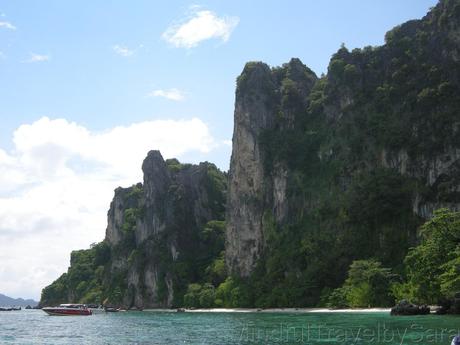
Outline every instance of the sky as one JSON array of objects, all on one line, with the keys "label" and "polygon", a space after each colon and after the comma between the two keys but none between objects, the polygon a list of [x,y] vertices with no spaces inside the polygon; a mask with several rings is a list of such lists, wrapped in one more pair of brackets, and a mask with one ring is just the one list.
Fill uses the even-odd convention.
[{"label": "sky", "polygon": [[247,61],[263,61],[275,67],[297,57],[319,75],[326,72],[330,57],[343,43],[350,49],[384,44],[384,32],[408,20],[422,18],[436,0],[285,0],[180,1],[118,0],[0,0],[0,293],[15,297],[39,299],[41,289],[67,270],[71,250],[86,248],[104,238],[109,205],[116,187],[132,185],[142,180],[141,164],[149,149],[159,149],[165,158],[177,157],[182,162],[210,161],[227,171],[231,152],[235,82]]}]

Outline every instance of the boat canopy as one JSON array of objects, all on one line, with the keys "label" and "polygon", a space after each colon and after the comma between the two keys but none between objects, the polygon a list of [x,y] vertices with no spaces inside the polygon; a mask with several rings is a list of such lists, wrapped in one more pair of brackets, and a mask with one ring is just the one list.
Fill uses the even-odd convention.
[{"label": "boat canopy", "polygon": [[84,308],[87,306],[83,304],[60,304],[60,307],[67,308]]}]

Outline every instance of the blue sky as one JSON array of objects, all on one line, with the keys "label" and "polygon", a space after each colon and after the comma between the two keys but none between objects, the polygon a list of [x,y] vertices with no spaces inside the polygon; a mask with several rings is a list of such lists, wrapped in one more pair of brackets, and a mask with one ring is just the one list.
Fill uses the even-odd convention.
[{"label": "blue sky", "polygon": [[[209,125],[213,135],[220,139],[231,139],[235,80],[247,60],[261,60],[273,65],[279,65],[293,57],[298,57],[318,74],[326,71],[329,59],[343,41],[350,48],[382,44],[385,31],[407,20],[423,16],[429,8],[435,4],[434,0],[269,1],[120,1],[4,1],[0,1],[0,10],[5,16],[0,20],[12,23],[17,30],[0,30],[0,50],[4,56],[0,62],[1,80],[0,87],[1,147],[11,148],[11,133],[21,124],[30,122],[44,116],[75,121],[93,130],[104,130],[113,126],[160,118],[182,118],[199,117]],[[175,48],[160,37],[173,22],[179,22],[191,14],[191,5],[212,11],[218,16],[234,16],[240,19],[226,44],[217,38],[204,41],[192,49]],[[153,90],[176,88],[186,93],[186,100],[179,102],[145,96]],[[134,51],[132,56],[122,58],[112,49],[116,44]],[[25,64],[31,53],[49,56],[49,61]],[[220,152],[210,156],[223,168],[227,168],[228,155],[222,158]]]},{"label": "blue sky", "polygon": [[[382,44],[385,32],[404,21],[421,18],[436,1],[418,0],[228,1],[122,1],[0,0],[0,220],[0,269],[0,292],[17,297],[39,297],[40,290],[67,268],[70,250],[87,247],[90,243],[102,240],[106,224],[106,212],[115,187],[119,185],[128,186],[141,180],[140,164],[149,149],[161,149],[165,157],[178,156],[181,161],[195,162],[206,160],[214,162],[222,169],[227,169],[231,151],[229,141],[232,135],[235,80],[248,60],[260,60],[277,66],[296,56],[318,74],[326,72],[329,59],[343,41],[348,48]],[[12,248],[24,248],[20,254]]]}]

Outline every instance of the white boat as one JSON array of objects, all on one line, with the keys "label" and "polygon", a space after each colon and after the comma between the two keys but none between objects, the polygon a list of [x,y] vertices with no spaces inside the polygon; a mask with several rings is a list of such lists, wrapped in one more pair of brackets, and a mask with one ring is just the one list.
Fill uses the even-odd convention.
[{"label": "white boat", "polygon": [[94,314],[100,314],[105,313],[105,309],[102,307],[89,307],[88,309]]}]

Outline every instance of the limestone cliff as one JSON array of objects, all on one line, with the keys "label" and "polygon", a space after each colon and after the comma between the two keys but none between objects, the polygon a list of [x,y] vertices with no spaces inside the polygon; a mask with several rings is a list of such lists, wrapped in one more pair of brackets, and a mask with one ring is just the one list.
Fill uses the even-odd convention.
[{"label": "limestone cliff", "polygon": [[273,213],[277,221],[282,222],[286,219],[288,210],[286,195],[286,189],[287,169],[282,162],[277,164],[273,176],[267,176],[264,171],[265,154],[260,144],[261,136],[264,131],[275,129],[277,116],[284,110],[282,125],[290,128],[296,125],[295,110],[288,106],[285,96],[286,89],[293,89],[303,101],[309,93],[317,78],[314,73],[310,70],[297,59],[292,59],[289,63],[278,69],[271,70],[266,64],[258,62],[248,63],[239,78],[236,93],[234,123],[233,146],[229,175],[229,192],[227,212],[227,239],[226,254],[227,262],[232,272],[248,277],[264,246],[263,228],[264,224],[264,212]]},{"label": "limestone cliff", "polygon": [[41,305],[68,302],[83,302],[121,305],[127,308],[147,308],[170,307],[174,305],[182,305],[182,299],[188,284],[202,280],[205,270],[219,255],[224,246],[209,240],[211,236],[222,236],[218,233],[212,233],[207,223],[223,222],[225,208],[226,176],[211,163],[202,163],[198,165],[182,164],[175,159],[165,161],[159,151],[150,151],[141,166],[145,177],[143,182],[128,188],[117,188],[108,213],[108,222],[105,240],[88,250],[76,251],[72,253],[70,270],[43,291]]},{"label": "limestone cliff", "polygon": [[360,258],[376,258],[391,267],[399,267],[409,247],[416,243],[417,226],[439,207],[460,208],[460,143],[458,132],[460,117],[460,103],[457,96],[460,91],[459,39],[460,1],[443,0],[422,19],[408,22],[388,32],[384,46],[349,50],[343,46],[332,57],[327,74],[319,79],[296,58],[278,69],[259,62],[247,64],[238,80],[236,95],[233,146],[229,175],[226,258],[229,270],[262,290],[252,298],[262,301],[260,305],[285,305],[295,298],[305,304],[317,303],[322,289],[337,286],[352,259]]},{"label": "limestone cliff", "polygon": [[[158,151],[151,151],[143,163],[144,183],[127,189],[118,188],[108,214],[108,225],[106,233],[106,240],[113,250],[110,277],[121,273],[128,278],[124,284],[123,305],[141,308],[150,307],[171,307],[174,303],[174,291],[185,286],[176,286],[179,282],[172,268],[175,263],[181,262],[185,259],[189,260],[201,250],[199,233],[209,221],[222,219],[224,207],[224,195],[225,191],[216,186],[210,171],[220,175],[214,166],[208,163],[203,163],[197,166],[189,165],[183,166],[175,160],[165,162]],[[128,219],[131,215],[131,209],[136,214],[132,219]],[[108,282],[108,285],[113,286],[115,282]],[[223,182],[223,174],[219,176]]]}]

